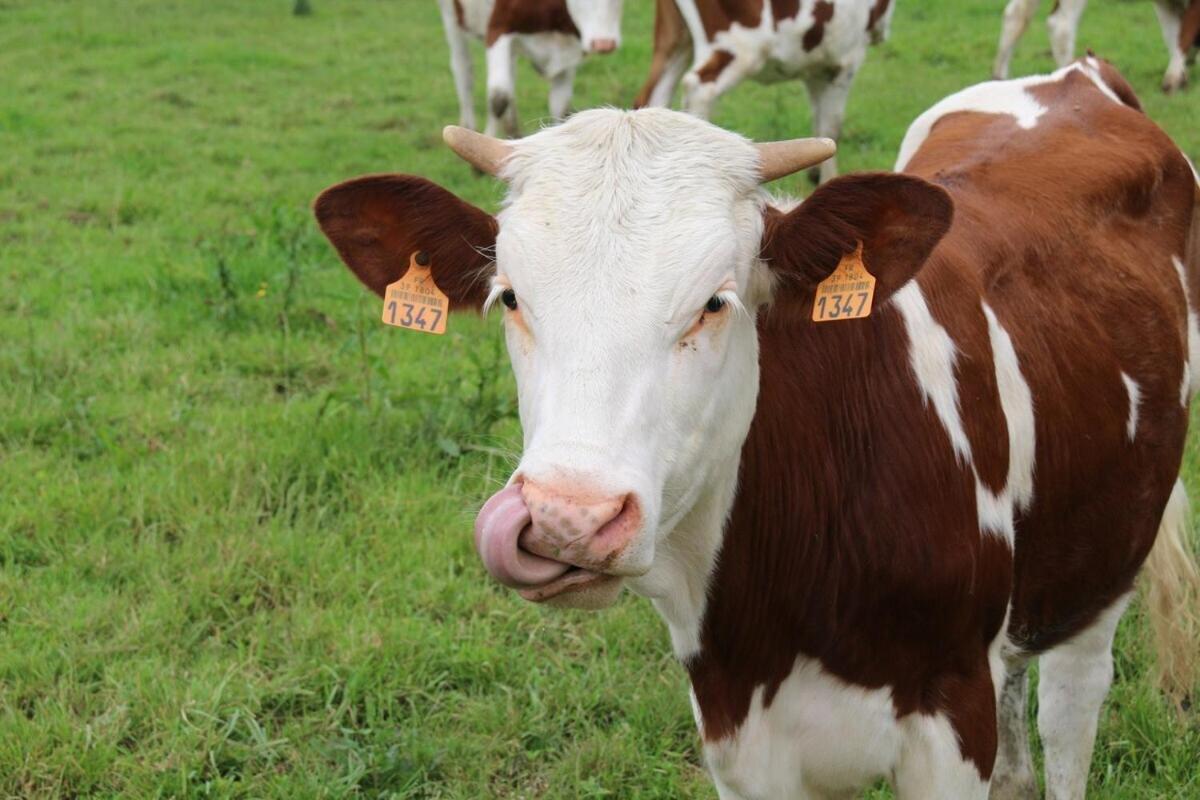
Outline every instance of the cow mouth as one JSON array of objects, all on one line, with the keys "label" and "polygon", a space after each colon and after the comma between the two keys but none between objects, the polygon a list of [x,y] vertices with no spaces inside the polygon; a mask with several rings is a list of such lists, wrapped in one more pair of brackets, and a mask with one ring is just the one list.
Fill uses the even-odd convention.
[{"label": "cow mouth", "polygon": [[520,588],[516,589],[522,598],[531,602],[540,603],[570,592],[578,591],[587,588],[593,588],[608,584],[615,581],[621,581],[620,577],[597,572],[576,566],[570,566],[560,577],[540,586]]},{"label": "cow mouth", "polygon": [[601,584],[613,576],[565,562],[548,554],[536,553],[521,544],[530,527],[531,517],[521,496],[520,486],[514,485],[506,488],[487,501],[476,519],[475,534],[476,548],[489,574],[500,583],[518,591],[527,601],[542,602],[562,594]]}]

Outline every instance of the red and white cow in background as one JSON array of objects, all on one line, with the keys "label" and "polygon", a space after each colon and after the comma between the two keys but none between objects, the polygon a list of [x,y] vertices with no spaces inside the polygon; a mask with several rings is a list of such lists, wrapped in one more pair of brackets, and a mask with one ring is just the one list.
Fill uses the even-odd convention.
[{"label": "red and white cow in background", "polygon": [[[682,78],[684,110],[707,119],[718,97],[748,77],[764,83],[798,78],[805,83],[811,102],[814,135],[835,140],[840,136],[848,95],[855,76],[865,59],[868,46],[886,39],[894,6],[893,0],[656,0],[654,52],[650,74],[635,101],[635,107],[668,106]],[[830,158],[818,167],[821,182],[837,176],[836,158]]]},{"label": "red and white cow in background", "polygon": [[[1153,0],[1169,56],[1169,63],[1162,81],[1162,89],[1168,93],[1182,88],[1187,82],[1187,65],[1200,45],[1200,0]],[[1074,57],[1077,32],[1087,0],[1055,0],[1054,8],[1047,21],[1053,56],[1059,66],[1066,66]],[[1000,79],[1007,78],[1011,59],[1018,41],[1027,28],[1042,0],[1009,0],[1005,8],[999,48],[993,68],[993,76]]]},{"label": "red and white cow in background", "polygon": [[586,53],[610,53],[619,47],[622,0],[438,0],[451,57],[451,62],[460,108],[460,126],[476,130],[473,90],[474,74],[469,45],[470,36],[483,40],[486,46],[488,122],[485,131],[494,136],[502,124],[506,135],[512,139],[520,135],[515,100],[515,56],[522,53],[529,58],[536,70],[550,82],[549,113],[555,119],[564,119],[569,109],[576,70]]},{"label": "red and white cow in background", "polygon": [[[723,798],[841,798],[884,776],[903,800],[1036,797],[1025,717],[1027,664],[1040,657],[1039,722],[1050,798],[1082,798],[1100,709],[1112,677],[1111,639],[1145,560],[1153,592],[1149,609],[1178,685],[1192,688],[1198,649],[1184,625],[1193,611],[1168,576],[1198,580],[1186,543],[1186,493],[1178,478],[1200,354],[1200,242],[1196,178],[1177,146],[1141,112],[1127,83],[1107,64],[1091,58],[1048,76],[979,85],[941,101],[909,128],[895,173],[857,174],[829,181],[799,205],[779,206],[760,184],[829,157],[832,143],[823,140],[757,145],[690,115],[664,110],[591,110],[511,144],[451,127],[445,138],[460,155],[510,186],[502,211],[493,217],[419,176],[379,174],[324,191],[314,206],[320,225],[357,277],[380,294],[421,250],[453,310],[501,306],[518,391],[525,450],[508,485],[486,502],[476,522],[476,543],[488,573],[530,601],[594,608],[612,604],[625,585],[650,599],[668,625],[674,651],[688,673],[707,762]],[[848,291],[834,286],[850,267],[859,273]]]}]

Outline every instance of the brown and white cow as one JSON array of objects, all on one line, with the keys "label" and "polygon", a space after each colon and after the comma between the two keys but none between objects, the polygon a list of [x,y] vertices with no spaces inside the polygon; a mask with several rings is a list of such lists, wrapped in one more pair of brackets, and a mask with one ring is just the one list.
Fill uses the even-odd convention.
[{"label": "brown and white cow", "polygon": [[485,130],[493,136],[502,124],[506,136],[514,138],[520,134],[515,101],[515,56],[524,53],[539,73],[549,80],[549,114],[554,119],[564,119],[569,109],[576,70],[586,53],[611,53],[619,47],[622,0],[438,0],[447,41],[460,109],[460,125],[472,130],[476,129],[473,91],[474,73],[469,43],[471,37],[483,40],[486,46],[488,122]]},{"label": "brown and white cow", "polygon": [[[683,109],[707,119],[718,97],[748,77],[766,83],[799,78],[805,83],[811,102],[814,135],[837,140],[840,135],[848,96],[855,76],[865,59],[868,46],[886,39],[894,6],[892,0],[656,0],[654,51],[650,74],[635,101],[635,107],[668,106],[681,79],[684,86]],[[830,158],[819,167],[819,180],[828,180],[837,174],[836,159]]]},{"label": "brown and white cow", "polygon": [[[1169,62],[1162,81],[1163,90],[1170,93],[1181,88],[1187,83],[1187,65],[1200,45],[1200,0],[1153,0],[1169,56]],[[1074,58],[1077,31],[1087,0],[1057,0],[1047,21],[1054,59],[1061,68]],[[1007,78],[1011,59],[1018,41],[1028,26],[1042,0],[1009,0],[1004,11],[1000,43],[993,69],[993,77],[1000,79]]]},{"label": "brown and white cow", "polygon": [[[883,776],[903,799],[1026,797],[1036,792],[1025,723],[1025,667],[1040,658],[1039,715],[1050,797],[1082,798],[1099,711],[1112,677],[1112,636],[1147,554],[1151,584],[1167,599],[1150,604],[1179,685],[1189,686],[1197,652],[1183,622],[1194,612],[1167,575],[1197,577],[1185,536],[1187,499],[1179,475],[1200,340],[1200,249],[1194,172],[1173,142],[1140,112],[1128,84],[1107,64],[1090,59],[1044,77],[980,85],[946,99],[915,121],[904,141],[896,173],[856,174],[831,181],[795,207],[780,207],[759,185],[831,154],[821,140],[755,145],[693,116],[661,109],[588,111],[512,144],[451,128],[446,139],[466,160],[508,182],[508,200],[494,217],[419,176],[383,175],[352,180],[323,192],[314,207],[321,226],[355,274],[376,293],[401,275],[414,252],[428,254],[434,280],[457,310],[500,304],[519,397],[525,448],[514,475],[478,514],[475,542],[489,573],[530,601],[585,607],[608,606],[625,586],[650,599],[668,625],[674,650],[687,672],[707,760],[722,798],[842,797]],[[852,300],[829,284],[839,266],[861,270]]]}]

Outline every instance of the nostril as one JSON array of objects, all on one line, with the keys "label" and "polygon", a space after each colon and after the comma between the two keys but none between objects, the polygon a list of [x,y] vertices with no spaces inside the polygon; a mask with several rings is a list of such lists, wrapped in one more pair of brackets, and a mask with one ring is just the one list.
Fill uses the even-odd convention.
[{"label": "nostril", "polygon": [[623,538],[640,527],[641,523],[641,515],[640,506],[635,495],[631,493],[625,496],[618,513],[601,526],[594,535],[596,539]]}]

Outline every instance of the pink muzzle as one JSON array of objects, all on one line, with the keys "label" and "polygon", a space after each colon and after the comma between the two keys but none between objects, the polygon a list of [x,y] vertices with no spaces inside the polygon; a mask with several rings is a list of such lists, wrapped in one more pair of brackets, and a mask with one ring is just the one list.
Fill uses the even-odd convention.
[{"label": "pink muzzle", "polygon": [[475,546],[488,573],[503,585],[519,590],[526,599],[538,601],[621,573],[620,556],[641,529],[640,505],[632,494],[596,497],[585,492],[549,488],[528,479],[509,486],[493,495],[480,510],[475,523]]}]

